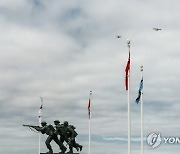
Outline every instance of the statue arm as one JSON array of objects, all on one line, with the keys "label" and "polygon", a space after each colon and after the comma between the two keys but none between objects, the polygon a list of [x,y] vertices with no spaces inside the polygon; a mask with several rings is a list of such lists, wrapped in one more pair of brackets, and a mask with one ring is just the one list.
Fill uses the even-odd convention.
[{"label": "statue arm", "polygon": [[38,131],[40,131],[43,135],[45,132],[46,127],[45,129],[45,127],[41,127],[37,126],[38,127],[33,127]]},{"label": "statue arm", "polygon": [[41,131],[43,129],[40,127],[34,127],[37,131]]}]

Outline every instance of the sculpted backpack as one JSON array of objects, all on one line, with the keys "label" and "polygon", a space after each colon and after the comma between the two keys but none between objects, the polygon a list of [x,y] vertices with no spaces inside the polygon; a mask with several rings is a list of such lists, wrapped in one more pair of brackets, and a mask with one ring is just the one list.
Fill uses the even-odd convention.
[{"label": "sculpted backpack", "polygon": [[48,128],[49,135],[53,135],[55,131],[54,127],[52,125],[48,125],[47,130]]},{"label": "sculpted backpack", "polygon": [[75,129],[76,129],[76,127],[72,125],[69,125],[69,127],[73,130],[75,138],[77,136],[78,134]]}]

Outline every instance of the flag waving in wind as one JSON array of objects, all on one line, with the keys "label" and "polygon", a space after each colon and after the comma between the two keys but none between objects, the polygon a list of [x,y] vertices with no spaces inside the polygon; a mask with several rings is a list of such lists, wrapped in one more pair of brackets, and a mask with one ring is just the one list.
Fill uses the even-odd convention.
[{"label": "flag waving in wind", "polygon": [[90,96],[88,102],[88,114],[90,120],[91,118],[91,99],[92,91],[90,91]]},{"label": "flag waving in wind", "polygon": [[42,116],[42,106],[43,108],[42,103],[39,109],[39,118],[43,117]]},{"label": "flag waving in wind", "polygon": [[125,70],[126,75],[125,76],[125,82],[126,92],[128,90],[128,86],[129,82],[128,84],[128,79],[130,68],[130,53],[129,51],[129,56],[127,64]]},{"label": "flag waving in wind", "polygon": [[42,116],[43,103],[43,97],[40,97],[41,100],[41,104],[39,110],[39,124],[41,124]]},{"label": "flag waving in wind", "polygon": [[[41,101],[41,105],[40,105],[38,117],[39,117],[39,125],[41,128],[42,124],[41,126],[42,119],[43,113],[42,115],[43,103],[43,97],[40,97]],[[39,132],[39,152],[38,153],[40,154],[41,152],[40,153],[41,149],[41,136]]]},{"label": "flag waving in wind", "polygon": [[89,97],[88,106],[88,115],[90,120],[91,114],[90,116],[91,112],[91,101]]},{"label": "flag waving in wind", "polygon": [[139,102],[141,97],[143,86],[143,79],[142,77],[140,84],[138,94],[138,96],[135,101],[138,105]]},{"label": "flag waving in wind", "polygon": [[88,152],[89,150],[88,154],[91,154],[91,99],[92,91],[90,91],[90,94],[88,102],[88,113],[89,121],[88,119],[89,123],[89,145],[87,146],[89,146],[88,150],[89,148]]}]

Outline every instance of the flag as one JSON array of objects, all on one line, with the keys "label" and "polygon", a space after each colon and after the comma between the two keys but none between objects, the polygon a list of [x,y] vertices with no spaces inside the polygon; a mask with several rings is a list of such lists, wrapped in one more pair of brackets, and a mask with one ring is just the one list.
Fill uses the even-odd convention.
[{"label": "flag", "polygon": [[130,53],[129,51],[129,56],[127,64],[125,70],[126,75],[125,76],[125,82],[126,92],[128,90],[128,86],[129,82],[128,84],[128,79],[130,68]]},{"label": "flag", "polygon": [[143,87],[143,77],[140,82],[139,91],[138,92],[138,96],[135,101],[137,104],[138,104],[140,100]]},{"label": "flag", "polygon": [[43,108],[42,103],[39,109],[39,118],[43,117],[42,116],[42,106]]},{"label": "flag", "polygon": [[38,115],[39,119],[39,125],[41,126],[42,115],[43,103],[43,97],[40,97],[41,101],[41,105],[40,106]]},{"label": "flag", "polygon": [[90,116],[91,113],[91,109],[90,111],[91,107],[91,101],[89,97],[88,106],[88,112],[89,120],[91,115]]}]

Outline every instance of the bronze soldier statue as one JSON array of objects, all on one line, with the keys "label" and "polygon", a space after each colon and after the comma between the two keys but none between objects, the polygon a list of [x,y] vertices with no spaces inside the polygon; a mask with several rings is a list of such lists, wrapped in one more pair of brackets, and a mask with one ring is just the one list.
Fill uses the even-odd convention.
[{"label": "bronze soldier statue", "polygon": [[66,130],[62,124],[61,125],[59,120],[55,120],[54,122],[55,126],[55,130],[56,128],[55,133],[56,135],[60,135],[60,141],[62,144],[65,140],[66,141],[67,145],[69,141],[68,138],[66,131]]},{"label": "bronze soldier statue", "polygon": [[64,121],[63,125],[65,130],[66,130],[66,132],[69,142],[68,141],[69,147],[69,153],[73,153],[73,147],[76,148],[77,152],[80,148],[80,151],[82,151],[82,148],[83,146],[79,144],[75,141],[75,136],[76,138],[78,134],[77,133],[75,130],[76,129],[73,125],[69,125],[67,121]]},{"label": "bronze soldier statue", "polygon": [[[28,125],[22,125],[24,126],[35,129],[43,134],[49,135],[48,136],[45,142],[45,143],[49,151],[48,150],[47,154],[53,154],[53,150],[50,144],[53,139],[58,145],[61,150],[60,154],[61,153],[65,153],[66,149],[67,149],[63,144],[64,140],[69,146],[69,152],[67,153],[73,153],[73,148],[76,148],[77,151],[82,151],[82,148],[83,146],[79,144],[75,141],[75,139],[77,136],[78,135],[76,131],[74,130],[76,129],[73,125],[69,125],[67,121],[64,121],[63,125],[62,123],[61,125],[59,120],[54,120],[55,128],[51,125],[47,125],[47,123],[45,121],[41,122],[42,127],[38,126]],[[60,135],[60,139],[58,139],[58,135]]]},{"label": "bronze soldier statue", "polygon": [[46,145],[49,150],[50,151],[46,153],[51,154],[53,154],[53,152],[52,148],[50,144],[51,141],[53,140],[58,144],[60,149],[61,149],[61,153],[65,153],[66,149],[67,149],[58,139],[57,135],[55,134],[55,130],[53,126],[51,125],[46,125],[48,124],[44,121],[42,122],[41,123],[42,127],[39,127],[35,128],[36,130],[41,132],[43,134],[49,135],[48,136],[45,142]]},{"label": "bronze soldier statue", "polygon": [[63,124],[62,123],[61,125],[59,120],[55,120],[54,122],[56,130],[55,133],[58,135],[60,135],[60,142],[63,143],[65,141],[69,146],[69,152],[67,153],[73,153],[73,147],[76,148],[77,151],[79,151],[79,148],[81,152],[82,150],[82,145],[79,145],[77,142],[76,144],[75,137],[78,135],[75,130],[75,127],[71,125],[70,126],[66,120]]},{"label": "bronze soldier statue", "polygon": [[[65,125],[59,123],[61,122],[59,120],[55,120],[54,122],[55,126],[56,129],[55,134],[60,135],[60,142],[63,143],[64,143],[64,141],[68,144],[69,148],[69,152],[67,153],[71,153],[73,151],[70,149],[74,148],[72,146],[74,145],[70,144],[70,142],[67,132],[67,128],[63,126]],[[80,148],[76,148],[77,152],[79,149]]]},{"label": "bronze soldier statue", "polygon": [[68,142],[69,144],[69,140],[66,131],[67,133],[67,130],[63,125],[62,123],[61,125],[59,120],[55,120],[54,122],[55,128],[56,129],[55,132],[56,135],[60,135],[60,142],[63,143],[64,143],[64,140],[69,146]]}]

